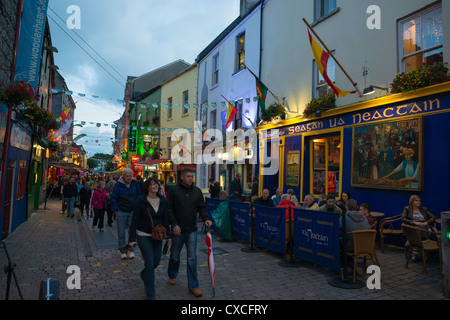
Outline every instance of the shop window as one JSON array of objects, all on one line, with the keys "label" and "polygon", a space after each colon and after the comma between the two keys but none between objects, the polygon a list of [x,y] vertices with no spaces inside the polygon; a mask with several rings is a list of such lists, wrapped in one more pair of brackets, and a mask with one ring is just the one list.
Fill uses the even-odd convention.
[{"label": "shop window", "polygon": [[311,142],[312,158],[312,172],[311,187],[312,193],[316,196],[320,195],[321,193],[339,195],[339,185],[341,178],[341,150],[342,148],[340,135],[330,137],[315,139]]},{"label": "shop window", "polygon": [[409,72],[419,68],[425,63],[432,64],[443,62],[443,38],[442,9],[441,4],[428,8],[399,22],[399,30],[400,66],[402,72]]}]

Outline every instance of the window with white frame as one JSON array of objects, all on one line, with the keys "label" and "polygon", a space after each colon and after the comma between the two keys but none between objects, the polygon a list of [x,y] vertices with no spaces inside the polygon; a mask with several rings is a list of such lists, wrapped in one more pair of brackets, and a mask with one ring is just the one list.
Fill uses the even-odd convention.
[{"label": "window with white frame", "polygon": [[245,32],[244,32],[240,34],[239,34],[236,39],[236,68],[235,72],[237,72],[244,68],[245,58]]},{"label": "window with white frame", "polygon": [[219,80],[219,53],[218,53],[213,57],[212,82],[212,86],[218,84]]},{"label": "window with white frame", "polygon": [[182,115],[184,115],[188,113],[189,109],[188,105],[189,101],[189,91],[187,90],[183,92],[183,98]]},{"label": "window with white frame", "polygon": [[[312,65],[314,70],[313,75],[313,94],[315,99],[324,95],[329,94],[335,93],[327,83],[318,68],[315,60]],[[333,83],[335,82],[336,68],[336,63],[330,55],[327,65],[327,74],[329,78]]]},{"label": "window with white frame", "polygon": [[336,9],[336,0],[315,0],[314,5],[314,20],[317,21],[324,18],[325,17],[334,10]]},{"label": "window with white frame", "polygon": [[213,110],[212,110],[210,114],[210,118],[211,128],[216,128],[217,122],[217,109]]},{"label": "window with white frame", "polygon": [[423,63],[432,64],[443,62],[443,36],[442,13],[442,7],[439,3],[438,5],[425,9],[422,11],[399,21],[399,46],[400,50],[399,57],[399,63],[401,72],[409,72],[419,68]]}]

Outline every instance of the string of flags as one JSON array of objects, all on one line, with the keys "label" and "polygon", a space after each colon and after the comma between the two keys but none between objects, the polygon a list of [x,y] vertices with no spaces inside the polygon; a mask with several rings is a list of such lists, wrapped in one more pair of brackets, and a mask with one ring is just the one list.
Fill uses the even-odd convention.
[{"label": "string of flags", "polygon": [[[53,94],[62,93],[72,96],[77,95],[80,97],[83,97],[108,100],[119,103],[125,103],[126,101],[122,99],[109,98],[105,97],[101,97],[98,95],[91,95],[84,93],[79,93],[71,91],[56,89],[51,89]],[[181,104],[177,103],[172,104],[175,107],[180,107],[183,105],[184,108],[188,109],[192,106],[194,108],[198,108],[200,105],[205,108],[212,107],[210,108],[215,108],[219,105],[223,108],[227,107],[227,101],[220,101],[219,103],[215,102],[206,102],[201,104],[195,103],[190,104],[190,103]],[[152,107],[155,109],[162,107],[166,108],[170,108],[170,104],[166,103],[161,103],[157,102],[153,103],[144,103],[136,101],[129,101],[129,104],[134,105],[140,106],[142,109],[146,109]],[[256,96],[252,98],[242,98],[233,101],[241,104],[245,101],[247,103],[254,102],[258,101],[258,97]]]},{"label": "string of flags", "polygon": [[[122,128],[138,130],[138,129],[142,130],[146,130],[150,132],[152,131],[155,132],[171,132],[179,128],[175,128],[156,127],[140,126],[134,126],[126,125],[126,126],[119,124],[100,123],[89,121],[75,120],[73,121],[79,125],[77,126],[80,126],[93,125],[97,127],[103,127],[101,126],[108,127],[122,129]],[[190,133],[194,130],[191,128],[186,128]]]}]

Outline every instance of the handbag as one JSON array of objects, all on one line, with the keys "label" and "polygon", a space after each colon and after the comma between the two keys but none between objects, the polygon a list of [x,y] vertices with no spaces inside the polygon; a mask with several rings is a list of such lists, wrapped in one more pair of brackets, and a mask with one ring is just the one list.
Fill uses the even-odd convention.
[{"label": "handbag", "polygon": [[167,237],[167,231],[165,227],[161,224],[159,224],[155,226],[154,225],[153,221],[152,216],[149,210],[147,209],[148,214],[150,218],[150,220],[152,224],[152,239],[154,240],[161,241],[166,239]]}]

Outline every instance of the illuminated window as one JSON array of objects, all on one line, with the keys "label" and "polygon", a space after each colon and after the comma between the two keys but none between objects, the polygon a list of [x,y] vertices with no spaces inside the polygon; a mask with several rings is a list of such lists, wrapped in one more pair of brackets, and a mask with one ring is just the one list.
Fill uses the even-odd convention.
[{"label": "illuminated window", "polygon": [[243,32],[237,37],[236,56],[237,61],[236,66],[236,72],[244,68],[245,58],[245,32]]},{"label": "illuminated window", "polygon": [[333,136],[324,138],[311,140],[312,175],[311,182],[311,193],[317,196],[323,193],[326,194],[332,194],[339,195],[339,186],[341,175],[341,150],[342,148],[340,136]]},{"label": "illuminated window", "polygon": [[402,72],[409,72],[419,68],[425,63],[432,64],[443,62],[443,38],[442,9],[441,4],[424,10],[419,13],[402,20],[399,23],[399,32],[400,64]]}]

